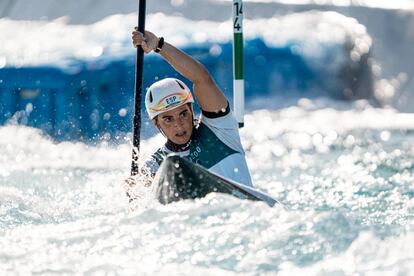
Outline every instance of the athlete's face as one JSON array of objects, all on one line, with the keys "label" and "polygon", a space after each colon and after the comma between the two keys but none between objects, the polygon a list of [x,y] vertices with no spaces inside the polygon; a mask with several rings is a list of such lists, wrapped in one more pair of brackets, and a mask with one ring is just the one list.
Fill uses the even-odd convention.
[{"label": "athlete's face", "polygon": [[192,111],[189,105],[186,104],[177,108],[163,113],[157,116],[155,120],[155,124],[163,131],[167,138],[176,144],[181,145],[187,143],[190,139],[192,134],[193,126],[193,120]]}]

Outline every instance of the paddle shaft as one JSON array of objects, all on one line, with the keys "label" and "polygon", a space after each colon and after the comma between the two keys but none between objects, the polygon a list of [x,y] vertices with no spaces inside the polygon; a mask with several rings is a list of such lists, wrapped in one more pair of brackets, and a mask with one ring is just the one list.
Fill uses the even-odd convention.
[{"label": "paddle shaft", "polygon": [[[135,89],[134,106],[133,129],[133,145],[132,154],[131,175],[136,175],[138,172],[138,164],[140,145],[141,116],[141,100],[143,76],[144,51],[141,47],[137,47],[136,63],[135,72]],[[146,4],[146,0],[139,0],[138,21],[138,31],[144,34],[145,30],[145,22]]]}]

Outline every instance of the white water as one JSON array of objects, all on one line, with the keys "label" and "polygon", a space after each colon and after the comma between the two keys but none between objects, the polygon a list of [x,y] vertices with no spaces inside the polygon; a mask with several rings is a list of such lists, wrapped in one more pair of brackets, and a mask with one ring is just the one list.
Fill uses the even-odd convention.
[{"label": "white water", "polygon": [[[130,147],[128,143],[117,146],[105,145],[93,146],[70,142],[55,144],[36,130],[19,126],[0,127],[0,275],[48,274],[78,274],[163,275],[180,274],[239,275],[310,274],[330,275],[334,273],[345,274],[412,275],[414,270],[413,227],[414,195],[412,185],[414,181],[413,165],[414,155],[414,116],[389,109],[374,109],[362,101],[351,104],[320,99],[311,101],[303,99],[287,107],[259,110],[247,114],[245,127],[241,133],[251,171],[256,187],[271,194],[285,205],[286,209],[267,207],[264,203],[242,201],[227,195],[213,194],[202,200],[180,202],[165,206],[150,204],[144,199],[142,206],[130,214],[121,186],[122,180],[129,174]],[[146,155],[162,143],[163,138],[158,136],[142,142]]]},{"label": "white water", "polygon": [[[57,66],[65,69],[78,60],[84,61],[102,59],[112,60],[133,55],[135,51],[131,44],[131,33],[136,23],[136,14],[115,15],[91,25],[68,25],[64,19],[53,21],[17,21],[6,19],[0,19],[0,38],[3,42],[0,46],[0,69],[7,66],[13,67],[47,65]],[[266,18],[258,20],[245,20],[245,40],[260,38],[270,47],[282,47],[288,44],[295,44],[298,54],[322,60],[324,56],[333,56],[332,52],[338,51],[338,61],[333,60],[331,65],[336,71],[343,54],[343,45],[348,40],[357,41],[354,54],[361,56],[369,51],[372,42],[366,31],[365,27],[353,19],[334,12],[309,12],[300,14],[295,14],[277,18]],[[218,22],[212,21],[195,21],[175,16],[169,16],[160,13],[149,15],[147,19],[147,28],[158,34],[163,34],[170,42],[178,47],[229,42],[232,38],[232,32],[231,21]],[[31,47],[27,47],[25,41],[30,41]],[[175,31],[179,25],[180,32]],[[273,26],[270,30],[267,26]]]},{"label": "white water", "polygon": [[[73,142],[55,143],[37,130],[11,125],[0,127],[0,275],[58,275],[88,274],[149,275],[309,275],[414,275],[414,189],[414,115],[390,109],[374,109],[364,101],[345,103],[322,99],[285,102],[279,99],[258,99],[251,106],[266,108],[249,112],[241,136],[255,185],[283,203],[286,208],[269,208],[262,203],[242,201],[226,195],[212,194],[204,199],[159,206],[145,199],[136,211],[129,213],[121,182],[129,173],[131,149],[127,137],[121,145],[100,144],[96,146]],[[255,14],[255,20],[245,19],[247,38],[264,37],[267,43],[283,43],[305,36],[303,49],[311,53],[320,42],[331,41],[340,45],[346,35],[361,35],[362,41],[375,48],[375,58],[381,61],[375,68],[379,76],[385,71],[387,76],[376,84],[377,93],[387,98],[395,97],[409,108],[413,92],[408,84],[402,92],[398,90],[410,81],[412,76],[411,63],[410,1],[376,1],[372,5],[386,9],[365,9],[358,13],[358,5],[365,7],[373,1],[354,1],[348,8],[346,1],[314,1],[318,6],[332,8],[346,5],[342,10],[357,14],[371,24],[366,28],[351,18],[335,13],[324,13],[325,31],[318,34],[302,26],[317,21],[318,12],[307,12],[271,18]],[[0,18],[0,67],[48,64],[63,66],[72,64],[70,59],[104,59],[130,55],[129,34],[136,21],[135,14],[126,16],[116,15],[90,25],[70,25],[63,19],[52,21],[16,21]],[[192,20],[194,1],[162,1],[183,10],[186,18],[153,14],[148,17],[148,27],[168,37],[180,47],[189,43],[220,42],[231,38],[231,22],[218,20],[226,11],[220,9],[215,13],[202,13],[209,21]],[[17,1],[10,15],[40,18],[47,7],[51,19],[72,4],[50,7],[48,1],[32,3]],[[163,138],[159,135],[142,142],[143,155],[147,155],[162,143]],[[74,12],[78,19],[97,19],[92,11]],[[278,26],[277,41],[271,39],[273,34],[266,26]],[[101,6],[105,13],[113,12],[113,3]],[[300,4],[286,5],[286,11]],[[388,34],[396,35],[397,39],[389,39]],[[373,36],[373,41],[366,40],[368,34]]]}]

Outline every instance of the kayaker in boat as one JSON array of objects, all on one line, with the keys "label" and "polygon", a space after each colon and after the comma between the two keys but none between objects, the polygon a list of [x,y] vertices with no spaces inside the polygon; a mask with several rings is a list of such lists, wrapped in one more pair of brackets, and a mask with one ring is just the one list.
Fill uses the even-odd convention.
[{"label": "kayaker in boat", "polygon": [[152,84],[146,91],[145,104],[147,112],[154,125],[167,139],[166,143],[160,148],[142,165],[141,172],[152,178],[156,173],[160,165],[166,156],[172,153],[184,156],[194,162],[219,175],[246,185],[252,186],[251,178],[240,139],[238,124],[230,108],[228,101],[205,67],[196,60],[151,32],[146,31],[145,36],[136,29],[132,33],[132,40],[134,47],[142,47],[145,53],[155,52],[159,54],[179,73],[193,83],[194,94],[201,111],[200,117],[196,120],[193,108],[194,99],[190,90],[184,82],[178,79],[172,78],[163,79]]}]

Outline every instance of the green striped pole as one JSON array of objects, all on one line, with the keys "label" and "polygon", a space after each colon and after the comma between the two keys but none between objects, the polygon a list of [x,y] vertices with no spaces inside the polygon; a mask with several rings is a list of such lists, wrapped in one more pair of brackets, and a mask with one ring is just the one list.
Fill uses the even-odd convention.
[{"label": "green striped pole", "polygon": [[233,87],[234,111],[236,118],[239,123],[239,127],[244,127],[244,84],[243,61],[243,4],[242,0],[233,0]]}]

